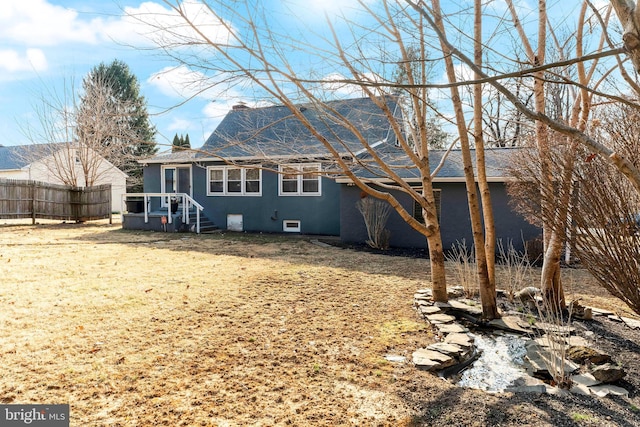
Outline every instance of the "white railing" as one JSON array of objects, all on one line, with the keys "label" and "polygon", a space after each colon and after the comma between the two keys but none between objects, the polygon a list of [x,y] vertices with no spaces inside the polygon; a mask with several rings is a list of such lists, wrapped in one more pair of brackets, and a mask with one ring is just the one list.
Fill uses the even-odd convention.
[{"label": "white railing", "polygon": [[123,208],[126,207],[126,199],[130,197],[143,197],[143,204],[145,223],[148,223],[149,211],[149,205],[152,198],[160,198],[160,207],[167,207],[167,223],[172,224],[171,202],[175,200],[180,205],[181,203],[182,217],[186,224],[190,224],[190,217],[189,213],[192,206],[196,209],[196,233],[200,234],[200,212],[205,208],[185,193],[125,193],[122,197],[122,202]]}]

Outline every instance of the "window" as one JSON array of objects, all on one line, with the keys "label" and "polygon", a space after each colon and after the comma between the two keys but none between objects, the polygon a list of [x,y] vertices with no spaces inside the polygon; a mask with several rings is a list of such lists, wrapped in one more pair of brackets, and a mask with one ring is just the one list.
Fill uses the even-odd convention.
[{"label": "window", "polygon": [[301,222],[298,220],[284,220],[283,223],[283,231],[286,232],[300,232],[301,230]]},{"label": "window", "polygon": [[306,195],[317,196],[321,195],[321,178],[320,174],[321,168],[320,164],[291,164],[280,166],[279,183],[279,194],[282,196],[295,196]]},{"label": "window", "polygon": [[[425,223],[420,204],[414,200],[413,203],[413,218],[423,224]],[[439,223],[441,219],[441,190],[437,189],[433,190],[436,207],[437,217]]]},{"label": "window", "polygon": [[261,170],[256,168],[251,169],[226,166],[218,167],[207,167],[208,177],[208,190],[207,195],[212,196],[225,196],[238,195],[261,196]]}]

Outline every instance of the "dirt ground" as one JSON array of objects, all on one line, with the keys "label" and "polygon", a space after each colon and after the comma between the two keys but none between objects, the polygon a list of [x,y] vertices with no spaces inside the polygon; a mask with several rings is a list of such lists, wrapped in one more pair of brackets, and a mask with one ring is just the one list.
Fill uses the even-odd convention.
[{"label": "dirt ground", "polygon": [[[630,390],[630,397],[595,398],[575,395],[493,394],[457,387],[410,365],[412,351],[434,342],[432,333],[413,308],[413,292],[428,285],[428,260],[315,245],[302,238],[237,234],[196,235],[122,231],[119,224],[5,224],[0,220],[0,403],[70,403],[72,426],[245,426],[250,425],[337,426],[348,425],[371,426],[631,426],[640,425],[639,333],[621,324],[600,320],[588,323],[600,346],[625,365],[629,373],[622,385]],[[621,304],[596,287],[586,272],[573,268],[571,277],[584,303],[615,309],[626,315]],[[408,363],[387,362],[385,355],[406,356]]]}]

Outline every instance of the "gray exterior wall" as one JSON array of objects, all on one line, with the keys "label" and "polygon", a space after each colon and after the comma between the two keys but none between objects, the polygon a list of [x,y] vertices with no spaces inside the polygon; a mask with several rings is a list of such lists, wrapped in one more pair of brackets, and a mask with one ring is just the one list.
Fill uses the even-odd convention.
[{"label": "gray exterior wall", "polygon": [[[338,236],[340,232],[340,186],[333,180],[322,178],[322,196],[278,196],[278,173],[262,170],[262,196],[207,196],[207,173],[206,166],[214,166],[214,162],[208,164],[192,165],[192,197],[204,207],[204,214],[221,229],[227,229],[227,214],[242,214],[244,231],[259,232],[283,232],[283,220],[300,220],[301,234],[313,234]],[[150,164],[144,168],[144,192],[161,192],[161,164]]]},{"label": "gray exterior wall", "polygon": [[[434,183],[434,188],[441,190],[441,231],[444,249],[448,250],[458,241],[465,239],[468,248],[472,246],[473,240],[464,183]],[[491,183],[490,187],[492,202],[494,210],[497,238],[506,242],[511,239],[514,246],[518,251],[523,251],[523,241],[529,240],[541,234],[541,230],[525,221],[523,217],[513,211],[508,204],[509,198],[507,194],[505,185],[501,183]],[[354,186],[343,185],[341,191],[341,241],[349,243],[364,243],[367,239],[366,228],[362,216],[356,208],[356,202],[361,198],[361,190]],[[392,211],[386,227],[391,231],[390,243],[391,247],[427,248],[426,238],[406,224],[395,210]],[[413,212],[413,200],[408,196],[397,192],[396,195],[401,203],[409,212]]]}]

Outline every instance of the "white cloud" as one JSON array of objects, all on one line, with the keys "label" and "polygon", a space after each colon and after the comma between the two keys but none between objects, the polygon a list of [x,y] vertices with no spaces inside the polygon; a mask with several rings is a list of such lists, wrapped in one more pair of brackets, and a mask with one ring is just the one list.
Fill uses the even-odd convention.
[{"label": "white cloud", "polygon": [[80,19],[77,11],[64,7],[51,4],[44,0],[3,0],[0,4],[0,39],[32,46],[51,46],[66,42],[94,43],[98,41],[100,32],[104,25],[103,20],[99,19],[84,21]]},{"label": "white cloud", "polygon": [[210,99],[215,95],[212,88],[213,80],[200,72],[192,71],[186,65],[181,65],[176,67],[166,67],[158,72],[151,75],[147,82],[158,89],[165,95],[182,99],[186,98],[201,97]]},{"label": "white cloud", "polygon": [[[179,6],[180,13],[153,2],[144,2],[138,8],[129,7],[125,8],[125,15],[123,21],[129,30],[129,34],[135,34],[162,47],[174,47],[191,43],[200,43],[206,40],[216,43],[226,43],[229,39],[229,31],[206,5],[192,0],[185,0]],[[198,28],[196,32],[192,27]]]},{"label": "white cloud", "polygon": [[19,51],[7,49],[9,50],[0,50],[0,68],[10,72],[27,71],[43,71],[47,69],[48,65],[46,57],[43,51],[39,49],[27,49],[23,55]]}]

